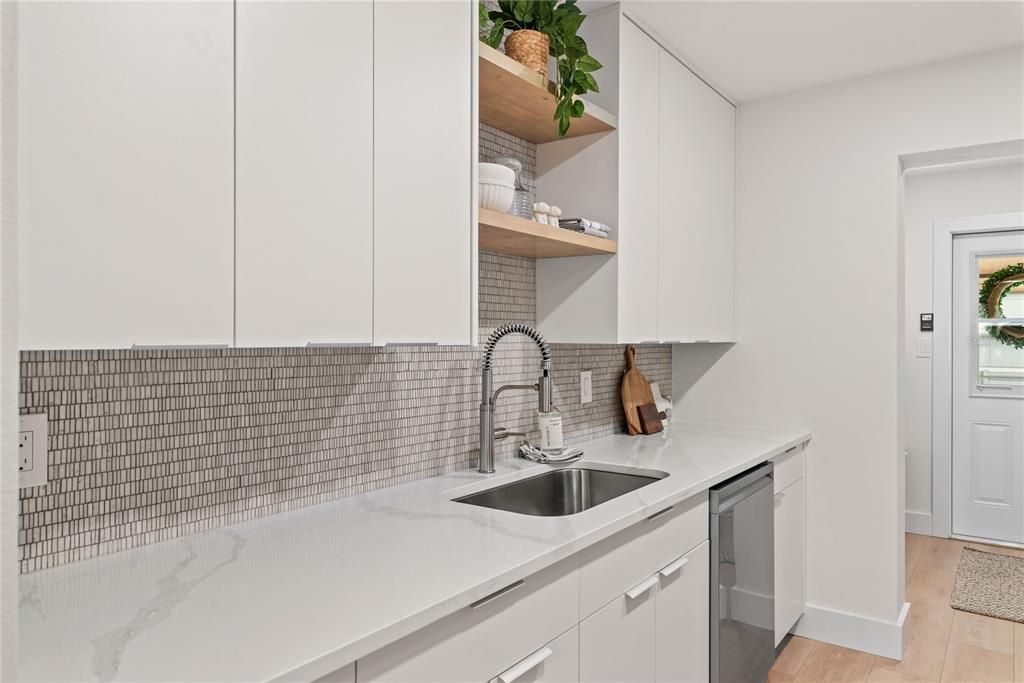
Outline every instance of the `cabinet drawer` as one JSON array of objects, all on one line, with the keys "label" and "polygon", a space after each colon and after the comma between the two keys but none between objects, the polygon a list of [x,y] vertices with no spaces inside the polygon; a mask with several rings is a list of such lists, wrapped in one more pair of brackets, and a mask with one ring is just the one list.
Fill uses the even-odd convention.
[{"label": "cabinet drawer", "polygon": [[805,445],[799,445],[773,459],[774,465],[774,492],[778,493],[796,481],[803,478],[804,466],[804,457]]},{"label": "cabinet drawer", "polygon": [[575,627],[522,660],[492,679],[489,683],[579,683],[579,634],[578,627]]},{"label": "cabinet drawer", "polygon": [[520,661],[577,624],[579,611],[578,556],[572,556],[527,578],[518,587],[475,607],[468,607],[358,661],[358,680],[362,683],[380,681],[429,683],[436,682],[486,681]]},{"label": "cabinet drawer", "polygon": [[652,588],[633,597],[621,595],[582,622],[579,627],[580,633],[580,683],[655,683],[656,631],[656,590]]},{"label": "cabinet drawer", "polygon": [[708,494],[704,492],[674,505],[669,512],[658,514],[582,551],[580,555],[580,617],[585,618],[708,538]]}]

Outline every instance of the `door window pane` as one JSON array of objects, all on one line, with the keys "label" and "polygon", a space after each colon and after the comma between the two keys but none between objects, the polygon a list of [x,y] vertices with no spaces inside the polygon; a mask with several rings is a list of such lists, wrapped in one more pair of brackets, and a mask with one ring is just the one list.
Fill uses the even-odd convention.
[{"label": "door window pane", "polygon": [[978,335],[976,375],[978,386],[1011,386],[1024,387],[1024,253],[1011,255],[981,256],[976,258],[978,278]]}]

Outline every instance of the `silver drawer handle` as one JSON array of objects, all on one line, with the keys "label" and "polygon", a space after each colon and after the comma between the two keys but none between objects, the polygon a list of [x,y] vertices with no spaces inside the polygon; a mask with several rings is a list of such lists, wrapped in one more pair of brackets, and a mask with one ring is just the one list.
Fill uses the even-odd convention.
[{"label": "silver drawer handle", "polygon": [[625,593],[626,597],[632,600],[636,599],[643,595],[653,588],[658,582],[658,575],[655,574]]},{"label": "silver drawer handle", "polygon": [[471,604],[471,608],[474,609],[480,608],[502,596],[511,592],[523,586],[525,582],[522,579],[486,596]]},{"label": "silver drawer handle", "polygon": [[660,570],[659,573],[661,577],[666,578],[680,571],[688,562],[688,558],[684,557],[681,557]]},{"label": "silver drawer handle", "polygon": [[551,656],[553,652],[550,648],[544,647],[511,667],[497,676],[499,683],[513,683],[525,674],[538,666]]},{"label": "silver drawer handle", "polygon": [[649,522],[657,519],[665,515],[673,510],[675,506],[670,506],[646,518]]}]

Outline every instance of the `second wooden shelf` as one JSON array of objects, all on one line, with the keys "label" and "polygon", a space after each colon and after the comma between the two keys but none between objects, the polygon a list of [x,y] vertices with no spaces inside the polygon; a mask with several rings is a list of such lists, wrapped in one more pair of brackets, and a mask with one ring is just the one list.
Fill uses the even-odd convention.
[{"label": "second wooden shelf", "polygon": [[553,258],[588,255],[609,255],[617,253],[617,241],[591,236],[565,229],[544,225],[538,222],[482,208],[479,211],[479,250],[535,258]]}]

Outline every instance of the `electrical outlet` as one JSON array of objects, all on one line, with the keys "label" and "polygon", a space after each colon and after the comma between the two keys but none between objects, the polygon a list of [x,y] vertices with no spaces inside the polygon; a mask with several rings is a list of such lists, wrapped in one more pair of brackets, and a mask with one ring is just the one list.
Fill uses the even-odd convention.
[{"label": "electrical outlet", "polygon": [[593,401],[592,371],[582,371],[580,374],[580,396],[581,404],[586,404]]},{"label": "electrical outlet", "polygon": [[29,431],[23,431],[19,433],[18,449],[19,465],[19,471],[23,472],[32,470],[34,465],[33,448],[33,432]]},{"label": "electrical outlet", "polygon": [[19,468],[19,488],[44,485],[48,482],[47,443],[47,416],[43,414],[19,416],[18,458]]}]

